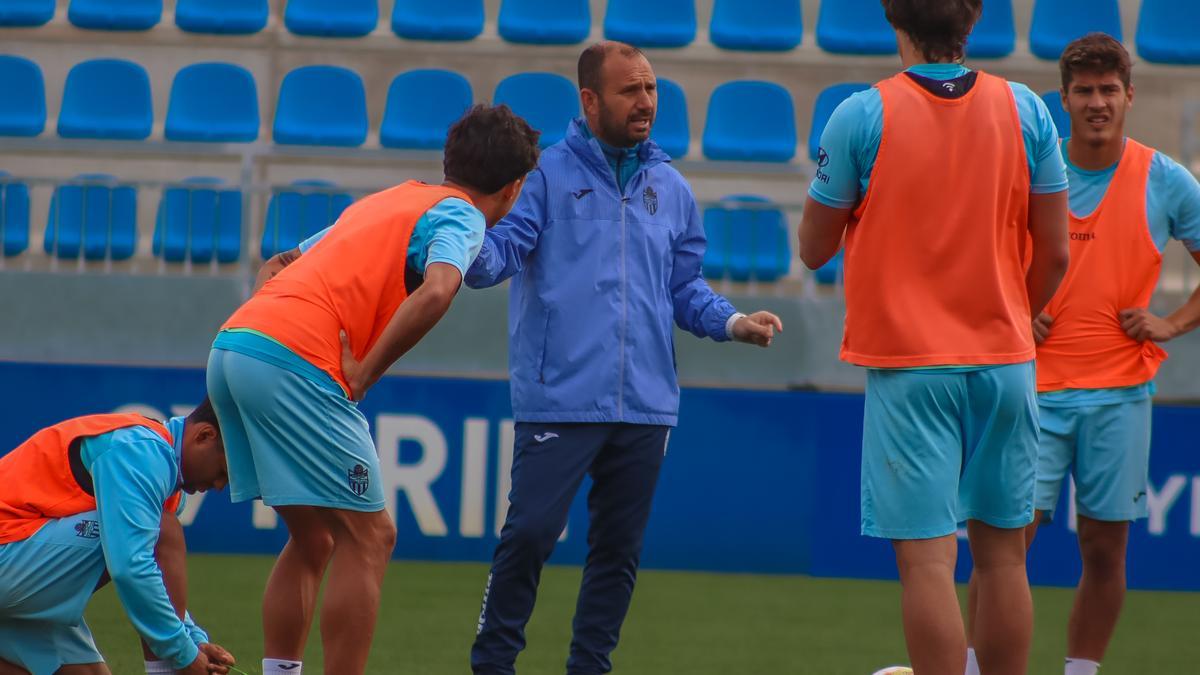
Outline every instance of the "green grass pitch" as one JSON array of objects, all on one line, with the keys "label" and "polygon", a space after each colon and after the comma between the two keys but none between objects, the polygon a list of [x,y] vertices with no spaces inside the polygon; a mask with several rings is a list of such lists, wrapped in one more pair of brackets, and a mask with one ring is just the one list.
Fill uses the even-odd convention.
[{"label": "green grass pitch", "polygon": [[[881,666],[906,663],[899,613],[899,587],[896,583],[781,576],[731,575],[643,571],[614,661],[614,672],[623,675],[867,675]],[[483,564],[393,563],[384,586],[384,600],[368,672],[383,675],[452,675],[469,673],[468,658],[487,570]],[[1200,672],[1200,594],[1131,592],[1103,671],[1107,675],[1157,673],[1173,675]],[[261,639],[259,612],[261,593],[272,562],[270,557],[193,555],[190,562],[190,605],[198,621],[239,658],[239,666],[250,673],[260,673]],[[562,675],[580,569],[550,566],[544,574],[536,610],[528,630],[529,646],[518,662],[520,675]],[[143,673],[137,641],[110,585],[98,593],[89,607],[88,621],[115,675]],[[1030,674],[1060,675],[1065,646],[1065,625],[1072,597],[1069,589],[1035,588],[1036,630]],[[304,660],[308,675],[321,673],[320,640],[315,628]]]}]

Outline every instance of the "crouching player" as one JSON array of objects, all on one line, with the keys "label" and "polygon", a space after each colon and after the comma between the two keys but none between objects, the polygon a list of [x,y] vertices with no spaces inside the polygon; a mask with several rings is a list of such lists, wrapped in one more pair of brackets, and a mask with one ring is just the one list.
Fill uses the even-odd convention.
[{"label": "crouching player", "polygon": [[39,431],[0,460],[0,675],[107,675],[109,671],[82,616],[92,593],[111,579],[130,620],[143,642],[147,673],[225,674],[234,658],[209,640],[186,612],[186,552],[182,528],[177,516],[184,491],[191,493],[223,488],[228,480],[224,450],[214,411],[207,401],[189,415],[161,423],[136,414],[109,414],[78,417]]}]

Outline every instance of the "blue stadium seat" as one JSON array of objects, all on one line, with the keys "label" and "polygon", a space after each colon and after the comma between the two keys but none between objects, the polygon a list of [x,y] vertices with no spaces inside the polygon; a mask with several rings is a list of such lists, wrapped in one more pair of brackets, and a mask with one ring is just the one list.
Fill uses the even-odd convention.
[{"label": "blue stadium seat", "polygon": [[176,25],[183,31],[195,33],[222,34],[252,34],[261,31],[268,23],[269,9],[268,0],[178,0],[175,11]]},{"label": "blue stadium seat", "polygon": [[1057,60],[1066,46],[1072,41],[1090,32],[1104,32],[1123,42],[1123,35],[1118,0],[1036,0],[1034,7],[1030,33],[1030,49],[1037,57],[1050,60]]},{"label": "blue stadium seat", "polygon": [[820,48],[830,53],[872,55],[894,54],[897,50],[894,31],[888,22],[879,0],[828,0],[821,2],[817,28],[817,42]]},{"label": "blue stadium seat", "polygon": [[839,249],[837,253],[826,264],[815,270],[814,275],[816,282],[821,285],[835,285],[842,274],[844,256],[843,249]]},{"label": "blue stadium seat", "polygon": [[759,81],[733,81],[719,86],[713,93],[709,103],[706,125],[703,137],[703,153],[708,158],[714,160],[786,162],[794,157],[797,143],[794,108],[791,96],[781,85]]},{"label": "blue stadium seat", "polygon": [[663,78],[657,79],[658,98],[658,109],[651,137],[667,154],[676,159],[686,156],[690,145],[690,129],[687,106],[686,96],[682,88],[674,82]]},{"label": "blue stadium seat", "polygon": [[522,73],[507,77],[497,85],[493,98],[495,104],[506,104],[518,115],[522,117],[534,128],[541,132],[540,147],[545,148],[563,139],[571,121],[581,114],[578,90],[572,82],[563,76],[551,73]]},{"label": "blue stadium seat", "polygon": [[128,31],[148,30],[160,22],[162,11],[162,0],[70,0],[68,11],[68,21],[79,28],[99,30]]},{"label": "blue stadium seat", "polygon": [[253,76],[241,66],[222,63],[201,63],[188,66],[179,71],[173,82],[164,131],[165,139],[175,141],[226,142],[250,142],[257,139],[260,125],[257,94]]},{"label": "blue stadium seat", "polygon": [[642,47],[668,48],[686,46],[695,39],[697,27],[695,0],[608,0],[604,24],[604,32],[607,39],[616,40]]},{"label": "blue stadium seat", "polygon": [[[458,73],[442,70],[427,69],[410,71],[396,77],[389,88],[383,120],[380,129],[380,142],[383,147],[438,150],[443,148],[448,128],[461,117],[471,105],[473,98],[472,89],[468,80]],[[421,105],[414,105],[413,101],[420,101]]]},{"label": "blue stadium seat", "polygon": [[221,178],[186,178],[183,185],[167,188],[158,208],[153,244],[153,252],[168,262],[181,262],[188,259],[196,263],[208,263],[215,258],[221,263],[235,262],[240,257],[242,214],[242,192],[225,187]]},{"label": "blue stadium seat", "polygon": [[0,170],[0,240],[5,258],[18,255],[27,249],[29,241],[29,202],[28,185],[18,182],[9,182],[4,180],[9,174]]},{"label": "blue stadium seat", "polygon": [[1148,61],[1160,63],[1193,65],[1200,64],[1200,42],[1197,32],[1200,27],[1200,3],[1193,1],[1169,0],[1142,0],[1136,38],[1138,54]]},{"label": "blue stadium seat", "polygon": [[1060,138],[1068,138],[1071,132],[1071,123],[1069,115],[1062,106],[1061,92],[1057,90],[1052,90],[1042,94],[1041,97],[1046,104],[1050,112]]},{"label": "blue stadium seat", "polygon": [[325,37],[362,37],[372,32],[378,23],[379,13],[377,0],[288,0],[284,15],[284,22],[288,31],[298,35]]},{"label": "blue stadium seat", "polygon": [[481,35],[484,25],[484,5],[482,0],[439,0],[433,3],[426,0],[396,0],[391,21],[392,30],[397,36],[408,39],[451,41],[462,41],[471,40]]},{"label": "blue stadium seat", "polygon": [[43,131],[46,120],[46,108],[43,76],[39,67],[33,62],[18,56],[0,55],[0,100],[0,136],[37,136]]},{"label": "blue stadium seat", "polygon": [[335,222],[343,210],[354,201],[350,194],[336,192],[334,183],[318,180],[293,181],[294,190],[284,189],[273,195],[270,200],[260,250],[263,259],[267,259],[280,252],[294,248],[307,238],[319,232]]},{"label": "blue stadium seat", "polygon": [[1013,11],[1012,0],[987,0],[983,5],[981,17],[967,41],[967,54],[973,58],[1004,58],[1015,50],[1016,35]]},{"label": "blue stadium seat", "polygon": [[811,161],[817,162],[819,158],[820,140],[825,127],[834,111],[846,98],[855,93],[871,88],[871,85],[864,83],[842,83],[833,85],[820,92],[815,101],[812,121],[808,143],[808,153]]},{"label": "blue stadium seat", "polygon": [[729,204],[707,207],[704,213],[704,222],[708,244],[704,265],[704,275],[710,278],[729,278],[735,281],[757,280],[772,283],[788,273],[791,257],[788,241],[786,221],[783,211],[770,205],[768,198],[752,195],[731,195],[721,201],[751,205],[747,207],[739,207]]},{"label": "blue stadium seat", "polygon": [[133,62],[111,59],[98,59],[78,64],[70,70],[66,79],[58,122],[58,134],[65,138],[84,138],[142,140],[150,136],[153,120],[149,78],[144,68]]},{"label": "blue stadium seat", "polygon": [[114,177],[101,174],[85,174],[77,177],[77,182],[58,186],[55,190],[51,201],[44,243],[44,252],[66,259],[76,259],[82,253],[86,260],[124,260],[130,258],[136,250],[137,229],[136,225],[137,205],[136,190],[131,186],[117,184]]},{"label": "blue stadium seat", "polygon": [[796,47],[802,42],[803,28],[800,0],[757,0],[750,2],[743,0],[715,0],[710,25],[710,39],[713,44],[724,49],[755,51],[787,51]]},{"label": "blue stadium seat", "polygon": [[0,4],[0,26],[21,27],[41,26],[49,22],[55,14],[56,4],[55,0],[6,0]]},{"label": "blue stadium seat", "polygon": [[586,39],[590,33],[591,15],[588,0],[502,0],[499,16],[498,30],[501,37],[508,42],[535,44],[577,44]]},{"label": "blue stadium seat", "polygon": [[334,66],[315,65],[297,68],[286,75],[281,85],[275,114],[273,135],[275,142],[283,144],[318,145],[356,147],[365,143],[368,127],[364,85],[359,75],[347,69]]}]

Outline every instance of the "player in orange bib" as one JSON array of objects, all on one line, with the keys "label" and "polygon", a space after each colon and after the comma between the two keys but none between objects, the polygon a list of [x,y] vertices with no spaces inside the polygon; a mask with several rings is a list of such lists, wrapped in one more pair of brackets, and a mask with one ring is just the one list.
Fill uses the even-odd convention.
[{"label": "player in orange bib", "polygon": [[1077,529],[1083,569],[1068,627],[1066,675],[1096,675],[1118,620],[1125,593],[1125,558],[1130,521],[1146,517],[1153,380],[1167,353],[1158,345],[1200,326],[1200,290],[1168,317],[1158,317],[1147,309],[1160,275],[1163,250],[1171,238],[1181,241],[1200,264],[1200,185],[1185,167],[1124,135],[1125,117],[1134,100],[1130,56],[1118,40],[1098,32],[1070,43],[1060,59],[1063,104],[1071,118],[1071,137],[1061,145],[1070,184],[1070,269],[1060,289],[1036,322],[1038,403],[1041,433],[1035,506],[1039,514],[1026,533],[1031,545],[1039,523],[1053,517],[1066,475],[1073,476]]},{"label": "player in orange bib", "polygon": [[186,547],[178,515],[182,494],[224,488],[227,466],[212,406],[206,402],[186,417],[175,417],[164,424],[135,414],[94,415],[72,419],[41,430],[0,459],[0,675],[105,675],[109,674],[82,614],[93,592],[111,578],[129,619],[143,640],[147,673],[224,674],[233,661],[228,652],[212,643],[186,612]]},{"label": "player in orange bib", "polygon": [[[1066,179],[1049,110],[1029,88],[961,65],[967,39],[982,10],[982,0],[882,0],[886,15],[895,30],[905,71],[847,99],[834,113],[821,139],[825,162],[811,184],[800,230],[800,255],[809,268],[821,267],[845,244],[846,317],[841,358],[868,369],[863,434],[861,502],[863,535],[892,539],[900,575],[905,636],[914,671],[921,675],[962,675],[967,662],[967,644],[954,583],[959,523],[965,522],[980,583],[979,659],[990,675],[1024,674],[1032,635],[1032,603],[1025,570],[1024,527],[1033,520],[1037,425],[1031,320],[1052,297],[1067,267]],[[1032,246],[1032,261],[1027,274],[1025,261]]]},{"label": "player in orange bib", "polygon": [[395,527],[386,511],[377,449],[357,402],[397,359],[410,349],[444,316],[481,244],[485,230],[509,212],[538,156],[538,133],[506,107],[475,106],[449,130],[444,152],[444,183],[432,185],[411,181],[364,198],[349,207],[331,228],[263,265],[259,290],[226,322],[214,343],[208,366],[208,388],[225,433],[232,501],[259,499],[277,510],[288,527],[289,539],[268,580],[263,606],[265,644],[264,675],[301,675],[302,658],[322,581],[328,569],[321,620],[325,672],[351,675],[364,672],[375,626],[383,576],[395,543]]}]

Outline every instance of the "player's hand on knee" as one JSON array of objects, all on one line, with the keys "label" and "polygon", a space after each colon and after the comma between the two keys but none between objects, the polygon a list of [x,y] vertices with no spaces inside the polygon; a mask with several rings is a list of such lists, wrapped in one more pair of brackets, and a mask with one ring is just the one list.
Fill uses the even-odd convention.
[{"label": "player's hand on knee", "polygon": [[205,654],[209,661],[209,672],[223,675],[229,672],[228,666],[236,664],[236,660],[230,652],[221,646],[213,643],[204,643],[199,646],[201,653]]},{"label": "player's hand on knee", "polygon": [[1042,313],[1032,321],[1033,332],[1036,344],[1041,344],[1046,340],[1049,335],[1054,318],[1047,313]]}]

